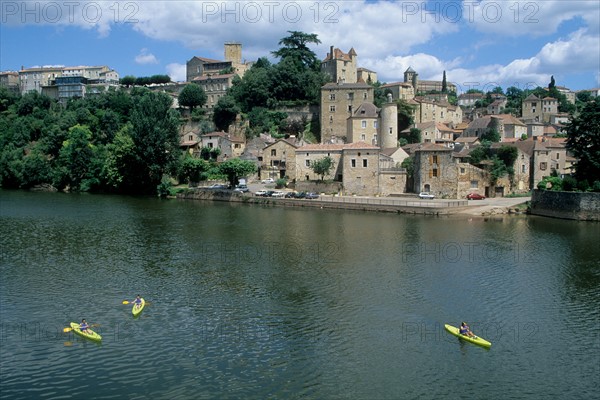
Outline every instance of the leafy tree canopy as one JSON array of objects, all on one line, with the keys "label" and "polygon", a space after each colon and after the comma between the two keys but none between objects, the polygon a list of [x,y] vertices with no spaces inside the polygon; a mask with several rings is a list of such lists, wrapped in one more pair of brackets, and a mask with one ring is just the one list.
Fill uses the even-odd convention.
[{"label": "leafy tree canopy", "polygon": [[592,101],[586,103],[579,115],[573,117],[566,126],[567,137],[566,148],[571,151],[577,160],[575,163],[575,176],[579,182],[585,180],[589,182],[600,181],[600,99],[596,98]]}]

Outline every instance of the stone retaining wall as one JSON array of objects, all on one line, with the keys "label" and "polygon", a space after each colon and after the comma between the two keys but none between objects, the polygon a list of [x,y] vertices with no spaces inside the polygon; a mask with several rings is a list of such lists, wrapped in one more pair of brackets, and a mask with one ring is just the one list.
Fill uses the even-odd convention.
[{"label": "stone retaining wall", "polygon": [[600,193],[586,192],[564,192],[541,190],[536,189],[533,192],[531,203],[531,214],[536,215],[567,219],[589,221],[600,221]]}]

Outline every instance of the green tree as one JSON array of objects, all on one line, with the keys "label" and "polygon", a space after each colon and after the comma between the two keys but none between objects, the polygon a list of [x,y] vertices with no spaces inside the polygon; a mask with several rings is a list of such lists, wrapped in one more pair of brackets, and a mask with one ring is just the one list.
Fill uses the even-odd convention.
[{"label": "green tree", "polygon": [[309,168],[316,174],[321,176],[321,180],[324,181],[324,176],[329,174],[332,169],[334,168],[335,164],[334,160],[330,156],[326,156],[318,160],[311,162]]},{"label": "green tree", "polygon": [[234,158],[226,161],[218,165],[219,172],[223,175],[226,176],[229,184],[233,187],[239,183],[239,178],[246,177],[253,174],[257,172],[257,166],[252,162],[244,160],[240,160],[239,158]]},{"label": "green tree", "polygon": [[93,178],[90,174],[90,167],[94,155],[95,147],[90,141],[92,134],[87,126],[77,125],[69,129],[68,138],[63,144],[59,154],[58,167],[56,179],[56,183],[59,188],[69,187],[72,190],[80,190],[85,180]]},{"label": "green tree", "polygon": [[586,180],[589,182],[600,181],[600,99],[596,98],[592,101],[588,102],[578,115],[573,117],[566,125],[567,138],[566,147],[573,154],[576,159],[575,164],[575,176],[578,181]]},{"label": "green tree", "polygon": [[182,90],[178,97],[180,105],[190,108],[191,111],[193,111],[195,107],[201,107],[205,104],[207,100],[207,96],[205,92],[199,85],[193,83],[185,86]]},{"label": "green tree", "polygon": [[411,128],[410,131],[409,135],[407,139],[409,144],[417,143],[421,143],[422,137],[421,130],[417,128]]},{"label": "green tree", "polygon": [[136,97],[131,115],[131,136],[135,149],[136,156],[135,169],[135,179],[125,183],[128,189],[136,192],[149,194],[154,192],[161,181],[163,176],[178,158],[179,150],[179,121],[176,112],[171,109],[172,101],[170,95],[160,92],[153,92],[146,90],[141,92]]},{"label": "green tree", "polygon": [[182,163],[179,176],[181,181],[187,181],[191,185],[207,179],[207,173],[210,167],[209,163],[202,159],[193,157],[188,154],[187,153]]},{"label": "green tree", "polygon": [[442,86],[441,92],[443,93],[447,93],[448,90],[447,85],[446,75],[446,71],[444,69],[443,73]]},{"label": "green tree", "polygon": [[213,110],[213,121],[217,130],[223,131],[227,131],[230,125],[234,123],[237,116],[241,110],[235,102],[234,98],[229,95],[225,95],[218,100]]},{"label": "green tree", "polygon": [[127,87],[129,87],[134,85],[136,81],[136,77],[135,76],[127,75],[120,79],[120,84],[123,85]]},{"label": "green tree", "polygon": [[316,71],[320,69],[320,64],[316,54],[306,45],[311,43],[316,45],[321,44],[317,34],[310,34],[298,31],[287,31],[290,35],[280,40],[279,45],[283,47],[271,53],[282,60],[288,58],[302,66],[307,67]]}]

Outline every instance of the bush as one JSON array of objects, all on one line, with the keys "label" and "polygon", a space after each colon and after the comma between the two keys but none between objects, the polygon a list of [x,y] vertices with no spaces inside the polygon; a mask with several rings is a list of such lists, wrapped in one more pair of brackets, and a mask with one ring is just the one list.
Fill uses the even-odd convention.
[{"label": "bush", "polygon": [[571,176],[565,176],[562,181],[562,189],[565,191],[576,191],[577,189],[577,180]]},{"label": "bush", "polygon": [[287,180],[284,178],[279,178],[281,179],[277,179],[275,183],[276,184],[276,188],[285,188],[287,185]]}]

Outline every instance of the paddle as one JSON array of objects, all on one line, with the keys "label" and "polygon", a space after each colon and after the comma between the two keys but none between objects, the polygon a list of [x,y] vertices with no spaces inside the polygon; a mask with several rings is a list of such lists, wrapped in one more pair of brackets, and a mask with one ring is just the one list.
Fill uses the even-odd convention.
[{"label": "paddle", "polygon": [[[67,327],[63,329],[63,332],[68,333],[66,332],[70,332],[74,329],[70,327]],[[91,324],[90,327],[98,327],[101,325],[94,323],[96,324]]]},{"label": "paddle", "polygon": [[[132,303],[126,300],[125,300],[121,302],[123,303],[122,304],[126,305]],[[145,305],[150,305],[151,303],[149,301],[145,301]]]}]

